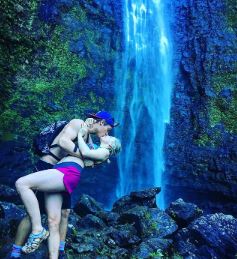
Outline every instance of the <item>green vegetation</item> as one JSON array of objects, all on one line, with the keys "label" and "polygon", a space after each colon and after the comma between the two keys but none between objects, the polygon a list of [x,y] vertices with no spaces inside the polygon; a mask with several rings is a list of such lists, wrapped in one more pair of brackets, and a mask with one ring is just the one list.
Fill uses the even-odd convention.
[{"label": "green vegetation", "polygon": [[164,258],[164,256],[161,250],[161,249],[156,250],[158,251],[149,254],[150,257],[153,258]]},{"label": "green vegetation", "polygon": [[[235,134],[237,133],[237,94],[236,85],[237,79],[236,74],[232,73],[218,73],[220,74],[216,74],[213,78],[213,87],[216,92],[218,96],[217,97],[210,100],[209,105],[209,112],[211,128],[212,127],[219,123],[223,123],[227,131],[228,131]],[[231,89],[232,93],[232,97],[231,101],[228,101],[227,99],[220,96],[219,93],[226,88]]]},{"label": "green vegetation", "polygon": [[236,33],[237,29],[237,18],[236,16],[237,4],[236,0],[226,0],[226,13],[229,26],[229,30],[233,31],[233,29]]},{"label": "green vegetation", "polygon": [[[2,101],[0,105],[1,110],[0,117],[1,122],[0,131],[0,138],[5,141],[13,140],[19,135],[26,137],[27,141],[31,143],[33,137],[39,129],[56,120],[69,119],[77,117],[84,117],[85,110],[89,108],[95,110],[101,109],[105,105],[105,100],[101,96],[97,96],[95,92],[88,91],[83,83],[83,79],[91,75],[92,70],[97,79],[103,78],[106,72],[103,69],[102,61],[113,59],[113,53],[109,50],[107,45],[101,42],[101,31],[95,26],[102,26],[89,21],[86,12],[78,6],[74,6],[64,14],[70,19],[74,19],[82,24],[78,29],[72,30],[64,25],[56,24],[48,24],[39,20],[37,12],[39,2],[35,0],[28,2],[24,0],[20,0],[17,4],[12,0],[4,1],[0,0],[2,15],[6,22],[0,29],[2,37],[0,41],[1,50],[0,69],[0,76],[4,79],[1,85],[1,91]],[[89,54],[82,58],[75,53],[70,52],[69,45],[71,40],[79,40],[84,39],[85,51]],[[95,65],[94,58],[90,54],[92,50],[99,56],[100,63]]]}]

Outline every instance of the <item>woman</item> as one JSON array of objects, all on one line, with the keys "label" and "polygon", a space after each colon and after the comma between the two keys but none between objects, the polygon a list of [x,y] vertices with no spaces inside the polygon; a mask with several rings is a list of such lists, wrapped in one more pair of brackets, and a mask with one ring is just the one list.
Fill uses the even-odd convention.
[{"label": "woman", "polygon": [[[30,217],[32,225],[32,232],[28,239],[28,241],[22,249],[23,252],[28,253],[32,252],[37,249],[42,241],[46,239],[49,235],[48,231],[42,227],[38,201],[34,193],[35,190],[46,192],[45,203],[47,209],[53,211],[60,221],[62,201],[62,194],[59,193],[66,191],[71,194],[76,187],[79,181],[81,172],[84,167],[84,159],[89,159],[95,161],[95,163],[106,161],[111,155],[116,154],[120,151],[121,145],[119,140],[110,136],[104,136],[100,138],[100,146],[96,149],[90,149],[82,137],[87,129],[82,128],[78,135],[78,146],[82,156],[82,158],[68,156],[60,160],[58,164],[55,165],[53,169],[36,172],[20,178],[16,182],[16,186],[17,190],[20,195],[23,202]],[[53,233],[50,233],[49,247],[51,248],[52,254],[50,254],[50,258],[58,258],[58,251],[60,239],[59,234],[59,230],[57,227]]]}]

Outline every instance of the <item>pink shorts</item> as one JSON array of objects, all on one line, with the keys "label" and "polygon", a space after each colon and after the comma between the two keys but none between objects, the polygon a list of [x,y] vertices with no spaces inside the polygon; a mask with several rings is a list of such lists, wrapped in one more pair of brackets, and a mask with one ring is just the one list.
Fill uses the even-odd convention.
[{"label": "pink shorts", "polygon": [[63,180],[64,184],[65,187],[68,193],[71,194],[78,184],[80,179],[80,174],[83,168],[78,164],[74,162],[63,162],[55,165],[53,168],[56,169],[64,174]]}]

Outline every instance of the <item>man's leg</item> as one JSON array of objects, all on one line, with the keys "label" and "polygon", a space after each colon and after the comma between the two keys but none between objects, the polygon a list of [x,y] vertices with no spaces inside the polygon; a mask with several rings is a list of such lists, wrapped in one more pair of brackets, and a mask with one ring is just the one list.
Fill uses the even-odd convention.
[{"label": "man's leg", "polygon": [[58,254],[60,241],[59,226],[61,218],[62,197],[63,196],[59,193],[45,193],[45,204],[48,217],[48,223],[50,235],[48,239],[49,257],[51,259],[56,259],[58,258]]},{"label": "man's leg", "polygon": [[15,244],[14,242],[12,250],[11,254],[11,257],[16,258],[20,258],[21,254],[21,249],[25,241],[31,230],[31,222],[29,216],[25,216],[21,221],[19,225],[18,226],[16,235],[15,240]]}]

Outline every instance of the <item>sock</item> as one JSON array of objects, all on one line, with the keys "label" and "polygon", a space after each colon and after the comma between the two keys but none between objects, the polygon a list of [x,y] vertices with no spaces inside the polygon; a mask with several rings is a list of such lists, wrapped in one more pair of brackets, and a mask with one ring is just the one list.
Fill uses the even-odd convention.
[{"label": "sock", "polygon": [[59,251],[64,251],[65,246],[65,242],[64,241],[60,241]]},{"label": "sock", "polygon": [[22,246],[20,246],[13,244],[11,255],[11,257],[16,258],[20,258],[21,254],[21,252]]}]

